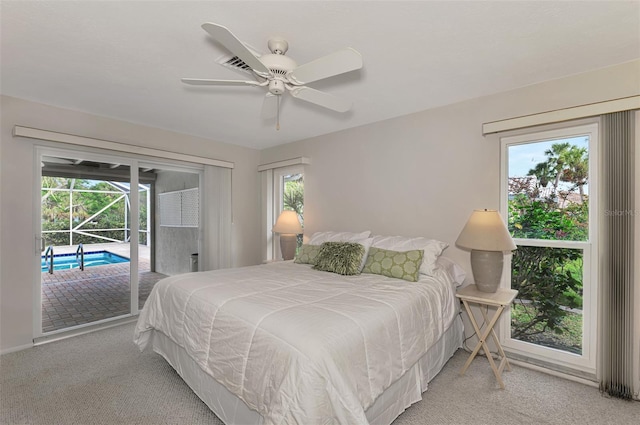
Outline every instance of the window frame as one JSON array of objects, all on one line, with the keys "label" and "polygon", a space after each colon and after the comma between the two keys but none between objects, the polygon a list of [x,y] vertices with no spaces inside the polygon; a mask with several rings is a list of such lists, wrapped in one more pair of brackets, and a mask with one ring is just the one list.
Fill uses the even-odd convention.
[{"label": "window frame", "polygon": [[275,167],[261,171],[262,175],[263,215],[263,261],[278,261],[282,260],[282,256],[279,243],[279,235],[273,233],[272,229],[279,215],[283,209],[284,181],[285,176],[296,174],[305,174],[305,168],[303,164],[297,164],[281,167]]},{"label": "window frame", "polygon": [[[500,335],[504,349],[517,357],[552,365],[556,365],[563,369],[578,370],[594,377],[597,371],[598,309],[598,232],[599,216],[598,212],[599,198],[598,178],[599,158],[598,151],[599,129],[598,122],[577,123],[553,129],[538,129],[515,135],[506,135],[500,138],[501,159],[500,186],[500,211],[506,221],[508,221],[508,205],[509,147],[519,145],[564,139],[577,136],[589,136],[589,142],[589,238],[585,241],[550,240],[514,238],[515,245],[581,249],[583,254],[583,320],[582,351],[581,355],[526,342],[511,338],[511,314],[505,314],[500,320]],[[506,262],[501,287],[511,288],[511,254]]]},{"label": "window frame", "polygon": [[[284,180],[286,176],[297,174],[302,174],[304,177],[304,167],[300,164],[291,166],[274,169],[273,178],[273,215],[274,219],[271,226],[273,226],[279,215],[284,209]],[[278,261],[282,260],[282,254],[280,249],[279,234],[274,233],[272,239],[273,247],[272,251],[274,254],[273,259]]]}]

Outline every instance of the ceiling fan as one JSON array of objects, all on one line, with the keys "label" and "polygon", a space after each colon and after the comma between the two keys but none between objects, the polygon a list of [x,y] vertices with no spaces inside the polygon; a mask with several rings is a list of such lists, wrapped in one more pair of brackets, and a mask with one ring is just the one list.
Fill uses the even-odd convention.
[{"label": "ceiling fan", "polygon": [[255,81],[182,78],[181,82],[192,85],[249,86],[264,87],[268,90],[263,102],[262,117],[266,119],[276,118],[276,129],[279,129],[280,98],[287,90],[293,97],[339,112],[347,112],[353,106],[351,101],[305,86],[309,83],[362,68],[363,64],[361,54],[352,48],[346,48],[299,66],[294,60],[284,55],[288,49],[287,41],[280,38],[272,38],[268,40],[269,54],[256,55],[224,26],[212,23],[203,23],[202,28],[215,40],[236,56],[236,63],[240,62],[241,67],[251,72]]}]

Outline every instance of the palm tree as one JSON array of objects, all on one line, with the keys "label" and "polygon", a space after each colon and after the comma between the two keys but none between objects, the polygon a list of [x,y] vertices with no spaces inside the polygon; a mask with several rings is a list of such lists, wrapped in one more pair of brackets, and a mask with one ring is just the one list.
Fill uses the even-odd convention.
[{"label": "palm tree", "polygon": [[588,154],[586,148],[580,148],[574,145],[564,153],[565,168],[563,171],[561,179],[566,182],[571,183],[578,188],[580,197],[582,203],[584,200],[584,186],[587,185],[589,172],[588,167]]},{"label": "palm tree", "polygon": [[551,148],[544,152],[548,159],[544,162],[539,163],[527,174],[536,176],[540,182],[540,186],[546,187],[549,181],[553,179],[553,193],[558,193],[558,188],[560,181],[571,183],[579,190],[581,201],[584,201],[584,187],[587,183],[588,179],[588,156],[587,149],[572,145],[568,142],[552,144]]},{"label": "palm tree", "polygon": [[284,209],[296,211],[303,225],[304,195],[304,184],[302,178],[301,179],[286,182],[283,197],[283,203]]},{"label": "palm tree", "polygon": [[545,155],[548,157],[547,161],[549,169],[552,170],[554,182],[554,193],[556,192],[564,171],[566,162],[566,153],[570,148],[571,145],[567,142],[563,143],[554,143],[551,148],[545,151]]},{"label": "palm tree", "polygon": [[548,187],[549,181],[554,179],[555,177],[554,169],[552,168],[550,163],[547,161],[536,164],[534,168],[529,170],[527,175],[531,176],[532,175],[537,177],[538,183],[538,187]]}]

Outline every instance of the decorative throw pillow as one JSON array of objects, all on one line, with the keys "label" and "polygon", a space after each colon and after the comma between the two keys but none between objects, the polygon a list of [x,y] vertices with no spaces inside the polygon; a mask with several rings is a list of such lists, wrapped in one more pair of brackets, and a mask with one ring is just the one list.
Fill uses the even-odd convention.
[{"label": "decorative throw pillow", "polygon": [[372,247],[395,251],[403,252],[413,250],[423,250],[423,260],[420,269],[420,273],[433,276],[438,266],[436,261],[448,244],[437,240],[420,237],[386,236],[374,236]]},{"label": "decorative throw pillow", "polygon": [[313,245],[303,244],[295,258],[294,263],[303,264],[308,264],[315,265],[317,257],[320,251],[321,245]]},{"label": "decorative throw pillow", "polygon": [[417,282],[420,272],[420,267],[423,260],[424,250],[415,250],[400,252],[371,247],[367,259],[365,266],[362,271],[364,273],[378,274],[394,278],[397,278],[413,282]]},{"label": "decorative throw pillow", "polygon": [[316,259],[316,263],[312,268],[316,270],[326,271],[346,275],[355,275],[360,273],[360,264],[365,252],[364,246],[358,243],[352,242],[325,242],[320,247],[320,251]]}]

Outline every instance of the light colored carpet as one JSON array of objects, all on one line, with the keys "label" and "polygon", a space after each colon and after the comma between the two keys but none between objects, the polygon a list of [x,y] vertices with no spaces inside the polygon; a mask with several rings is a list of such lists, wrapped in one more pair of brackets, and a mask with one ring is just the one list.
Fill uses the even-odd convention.
[{"label": "light colored carpet", "polygon": [[[153,424],[222,425],[219,421],[161,357],[150,351],[141,354],[132,342],[133,323],[5,355],[0,358],[0,424],[76,424],[80,425],[123,424]],[[464,377],[457,374],[468,354],[460,350],[432,382],[422,401],[412,406],[395,421],[393,425],[445,424],[640,424],[640,403],[617,400],[602,396],[597,389],[520,367],[504,374],[506,390],[499,390],[486,359],[476,358]]]}]

